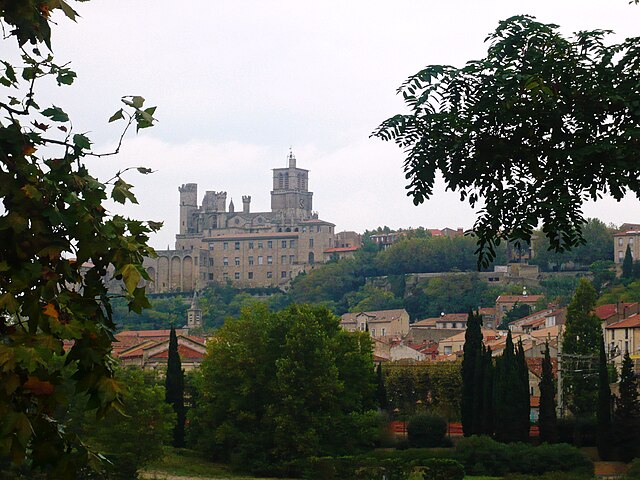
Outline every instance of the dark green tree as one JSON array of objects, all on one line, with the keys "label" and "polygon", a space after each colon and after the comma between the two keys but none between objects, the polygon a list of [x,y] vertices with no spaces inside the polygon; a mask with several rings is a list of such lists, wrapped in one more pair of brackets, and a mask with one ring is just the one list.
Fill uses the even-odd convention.
[{"label": "dark green tree", "polygon": [[173,445],[178,448],[184,447],[185,441],[185,426],[186,412],[184,402],[184,373],[182,369],[180,355],[178,349],[178,342],[175,329],[172,323],[171,327],[168,351],[167,370],[165,380],[165,401],[172,406],[173,410],[176,414],[176,423],[173,434]]},{"label": "dark green tree", "polygon": [[378,404],[379,408],[383,410],[387,410],[388,406],[387,396],[384,378],[381,363],[378,363],[376,368],[377,390],[377,396]]},{"label": "dark green tree", "polygon": [[482,403],[483,407],[482,420],[483,418],[482,434],[490,436],[494,434],[494,406],[493,397],[494,367],[491,347],[485,347],[483,358],[483,398]]},{"label": "dark green tree", "polygon": [[[510,330],[507,335],[506,344],[502,355],[496,359],[496,365],[494,381],[494,391],[493,395],[495,415],[494,419],[496,440],[507,443],[526,440],[528,436],[528,427],[525,435],[523,428],[523,417],[524,405],[521,366],[512,339]],[[527,397],[526,404],[530,401]]]},{"label": "dark green tree", "polygon": [[598,381],[599,385],[598,394],[597,421],[597,441],[598,453],[601,459],[606,461],[611,459],[613,448],[612,421],[611,416],[612,399],[611,395],[608,363],[604,343],[604,337],[601,338],[599,353],[599,370]]},{"label": "dark green tree", "polygon": [[539,428],[540,442],[555,443],[558,439],[557,421],[555,395],[555,388],[552,365],[548,343],[546,341],[544,359],[543,357],[541,379],[539,384],[540,392],[540,399],[539,418],[538,422]]},{"label": "dark green tree", "polygon": [[505,314],[501,323],[498,329],[504,330],[508,329],[508,325],[512,322],[519,319],[523,318],[531,314],[531,306],[527,304],[521,303],[516,302],[511,309]]},{"label": "dark green tree", "polygon": [[518,377],[518,383],[514,385],[514,389],[518,389],[513,393],[517,393],[518,401],[518,413],[517,424],[519,429],[518,434],[520,441],[527,441],[529,437],[530,425],[530,402],[529,379],[529,372],[525,357],[524,348],[520,337],[516,346],[515,351],[516,366]]},{"label": "dark green tree", "polygon": [[638,397],[639,392],[638,387],[638,380],[635,373],[634,364],[628,352],[626,352],[623,359],[620,377],[619,388],[619,395],[615,402],[614,429],[619,456],[623,461],[628,462],[637,457],[640,452],[640,401]]},{"label": "dark green tree", "polygon": [[[66,112],[41,94],[41,88],[72,85],[77,75],[67,64],[58,64],[51,54],[51,26],[65,15],[75,21],[78,15],[66,1],[26,0],[22,1],[0,1],[0,21],[3,29],[0,66],[0,249],[0,386],[0,456],[33,468],[45,467],[50,478],[74,478],[90,457],[85,446],[61,426],[52,414],[69,401],[58,393],[67,370],[72,368],[75,395],[88,394],[102,417],[113,403],[122,401],[123,388],[114,378],[114,365],[110,355],[115,326],[112,320],[111,297],[104,279],[122,280],[128,307],[137,312],[148,306],[142,279],[150,280],[142,264],[143,258],[154,254],[147,243],[149,234],[160,227],[158,223],[137,221],[110,213],[105,206],[107,200],[137,203],[131,187],[118,171],[108,182],[101,182],[89,173],[86,163],[87,156],[99,156],[85,132],[93,128],[83,124],[78,132]],[[124,105],[110,119],[126,121],[123,134],[133,123],[139,128],[151,127],[155,107],[143,109],[144,98],[136,96],[123,98]],[[140,173],[150,173],[149,169],[140,167]]]},{"label": "dark green tree", "polygon": [[497,244],[503,240],[530,241],[534,229],[540,224],[551,248],[560,252],[582,243],[584,218],[582,212],[583,198],[598,199],[604,191],[621,200],[628,190],[640,195],[640,167],[636,158],[636,138],[640,129],[640,114],[635,104],[640,73],[632,67],[640,60],[637,37],[615,45],[604,43],[608,32],[602,30],[582,31],[566,39],[557,25],[540,23],[530,16],[515,16],[501,22],[487,40],[489,44],[486,57],[469,62],[461,68],[443,65],[431,65],[409,78],[399,89],[410,112],[387,119],[373,134],[381,139],[394,141],[407,153],[404,166],[409,192],[416,206],[431,197],[437,173],[441,173],[447,187],[458,192],[472,207],[481,202],[483,207],[474,226],[478,241],[479,263],[485,265],[493,258]]},{"label": "dark green tree", "polygon": [[622,274],[621,274],[623,278],[633,278],[633,259],[630,247],[628,244],[627,246],[622,266]]},{"label": "dark green tree", "polygon": [[477,392],[482,390],[480,385],[476,385],[476,381],[480,381],[482,368],[481,357],[483,345],[483,338],[481,330],[482,323],[482,319],[480,315],[470,310],[468,316],[463,352],[462,371],[463,387],[461,407],[461,415],[463,431],[465,436],[469,436],[477,432],[477,421],[473,419],[477,409],[476,403],[482,399],[475,396]]},{"label": "dark green tree", "polygon": [[189,437],[197,439],[196,447],[215,459],[229,462],[247,469],[293,476],[295,472],[294,462],[310,455],[344,454],[348,444],[348,432],[355,427],[357,418],[376,407],[376,383],[370,336],[362,332],[344,332],[339,325],[339,319],[325,308],[306,305],[293,305],[279,312],[271,312],[263,305],[258,304],[244,310],[239,318],[225,323],[208,343],[208,354],[202,366],[202,390],[197,408],[190,410],[190,424],[197,430]]},{"label": "dark green tree", "polygon": [[562,348],[564,357],[563,362],[570,367],[564,377],[563,387],[569,408],[573,414],[579,417],[593,417],[596,412],[598,385],[596,368],[601,338],[601,321],[593,312],[596,302],[596,291],[587,279],[581,279],[574,296],[567,309],[567,315]]}]

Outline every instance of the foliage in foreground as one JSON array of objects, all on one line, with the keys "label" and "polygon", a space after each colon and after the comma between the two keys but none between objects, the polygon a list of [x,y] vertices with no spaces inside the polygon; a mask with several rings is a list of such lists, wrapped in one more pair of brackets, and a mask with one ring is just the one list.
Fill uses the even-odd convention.
[{"label": "foliage in foreground", "polygon": [[201,368],[202,390],[198,405],[190,414],[190,437],[200,450],[217,459],[256,472],[274,472],[285,474],[296,471],[295,462],[309,456],[343,453],[358,424],[357,418],[375,406],[375,380],[370,339],[367,333],[347,333],[340,329],[338,319],[325,308],[297,304],[275,314],[262,305],[257,305],[244,311],[238,320],[228,321],[208,344],[208,355]]},{"label": "foliage in foreground", "polygon": [[[55,412],[68,402],[62,383],[72,382],[74,389],[73,395],[89,395],[89,405],[103,415],[122,398],[122,388],[115,379],[109,354],[114,330],[109,295],[102,279],[112,268],[116,279],[124,282],[123,294],[130,309],[138,311],[148,306],[141,280],[149,278],[142,266],[143,257],[154,255],[147,243],[149,234],[161,226],[109,214],[104,205],[108,198],[120,203],[137,201],[119,172],[108,182],[102,183],[89,174],[84,159],[94,154],[91,140],[83,133],[75,131],[67,112],[37,95],[41,83],[56,82],[58,86],[71,85],[77,75],[66,65],[58,65],[44,47],[51,49],[50,14],[56,10],[75,21],[77,14],[65,1],[0,1],[0,18],[3,28],[3,58],[0,63],[0,199],[0,380],[0,459],[9,458],[15,464],[23,464],[32,471],[45,470],[52,479],[73,479],[94,457],[77,437],[70,434],[56,421]],[[134,122],[138,129],[152,126],[155,107],[143,109],[144,98],[136,96],[121,99],[125,105],[109,121],[126,120],[121,139]],[[15,55],[21,59],[14,65],[7,60]],[[11,54],[9,44],[15,41],[18,47]],[[138,168],[139,173],[150,173],[150,169]],[[68,368],[76,371],[72,377],[67,376]]]},{"label": "foliage in foreground", "polygon": [[539,222],[550,247],[560,252],[583,243],[583,198],[596,200],[605,192],[620,200],[628,190],[640,195],[640,166],[637,161],[637,143],[640,136],[640,111],[637,107],[637,89],[640,73],[635,66],[640,59],[639,40],[633,37],[617,45],[606,44],[605,37],[609,32],[599,30],[579,32],[568,38],[560,34],[558,25],[543,24],[528,16],[514,16],[499,23],[498,28],[488,38],[489,47],[485,58],[468,62],[461,68],[443,65],[431,65],[409,78],[399,89],[410,112],[387,119],[373,134],[384,140],[393,141],[406,152],[405,172],[409,181],[408,190],[416,206],[431,197],[437,172],[441,173],[448,188],[458,191],[471,206],[483,204],[473,229],[478,239],[479,264],[486,265],[494,258],[496,246],[505,240],[528,242]]}]

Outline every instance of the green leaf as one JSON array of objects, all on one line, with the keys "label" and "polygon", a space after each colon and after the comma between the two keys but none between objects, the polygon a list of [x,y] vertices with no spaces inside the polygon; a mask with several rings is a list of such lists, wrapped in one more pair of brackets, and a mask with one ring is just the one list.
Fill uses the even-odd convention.
[{"label": "green leaf", "polygon": [[73,142],[75,146],[80,148],[83,149],[87,149],[87,150],[91,148],[91,142],[88,137],[82,134],[75,134],[73,137]]},{"label": "green leaf", "polygon": [[131,264],[126,264],[120,271],[126,288],[129,293],[133,294],[136,288],[142,277],[141,273],[138,270],[135,265]]},{"label": "green leaf", "polygon": [[133,203],[137,204],[138,203],[134,195],[130,190],[133,186],[123,181],[120,177],[114,185],[111,196],[116,202],[124,204],[127,199]]},{"label": "green leaf", "polygon": [[144,174],[149,174],[153,173],[153,170],[149,168],[143,167],[138,167],[137,170],[139,173]]},{"label": "green leaf", "polygon": [[76,21],[76,17],[78,16],[77,12],[72,8],[63,0],[58,0],[59,4],[60,7],[68,18],[74,21]]},{"label": "green leaf", "polygon": [[61,108],[54,106],[46,109],[41,112],[43,116],[49,117],[51,120],[59,122],[69,122],[69,117]]},{"label": "green leaf", "polygon": [[139,96],[133,96],[131,100],[132,106],[136,108],[141,108],[143,105],[145,100],[143,97]]},{"label": "green leaf", "polygon": [[110,123],[120,119],[122,119],[124,118],[122,109],[120,109],[112,115],[109,119],[108,122]]}]

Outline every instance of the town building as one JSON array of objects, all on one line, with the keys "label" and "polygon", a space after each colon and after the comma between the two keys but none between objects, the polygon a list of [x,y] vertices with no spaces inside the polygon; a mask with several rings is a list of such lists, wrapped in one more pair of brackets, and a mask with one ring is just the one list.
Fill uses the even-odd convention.
[{"label": "town building", "polygon": [[495,306],[496,316],[495,322],[498,327],[501,323],[503,318],[516,304],[520,305],[524,304],[529,305],[533,310],[537,303],[545,297],[542,295],[528,295],[525,288],[522,295],[501,295],[497,297]]},{"label": "town building", "polygon": [[[180,226],[174,249],[157,250],[157,259],[146,258],[144,265],[152,281],[148,288],[149,293],[179,292],[199,290],[210,284],[230,283],[237,287],[286,287],[295,276],[326,260],[325,252],[337,246],[333,223],[321,220],[313,209],[313,194],[309,189],[309,171],[298,167],[295,156],[290,151],[287,167],[273,169],[273,182],[271,194],[271,212],[251,212],[251,196],[242,196],[242,207],[237,212],[232,198],[227,205],[227,192],[207,191],[198,206],[198,184],[189,183],[179,187]],[[352,239],[353,235],[344,235],[345,240]]]},{"label": "town building", "polygon": [[348,331],[368,331],[372,338],[383,337],[392,337],[400,339],[406,335],[409,331],[409,313],[404,309],[396,309],[394,310],[372,311],[368,312],[348,313],[342,315],[340,324],[342,328]]},{"label": "town building", "polygon": [[621,233],[614,234],[614,260],[616,264],[622,265],[626,252],[627,246],[630,248],[631,254],[634,261],[640,258],[640,229],[622,231]]}]

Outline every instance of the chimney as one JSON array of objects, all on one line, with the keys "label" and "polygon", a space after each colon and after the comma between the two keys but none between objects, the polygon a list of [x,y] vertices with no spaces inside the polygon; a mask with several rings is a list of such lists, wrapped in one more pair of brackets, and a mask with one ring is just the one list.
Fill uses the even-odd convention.
[{"label": "chimney", "polygon": [[243,213],[250,213],[250,208],[251,196],[242,196],[243,208]]}]

